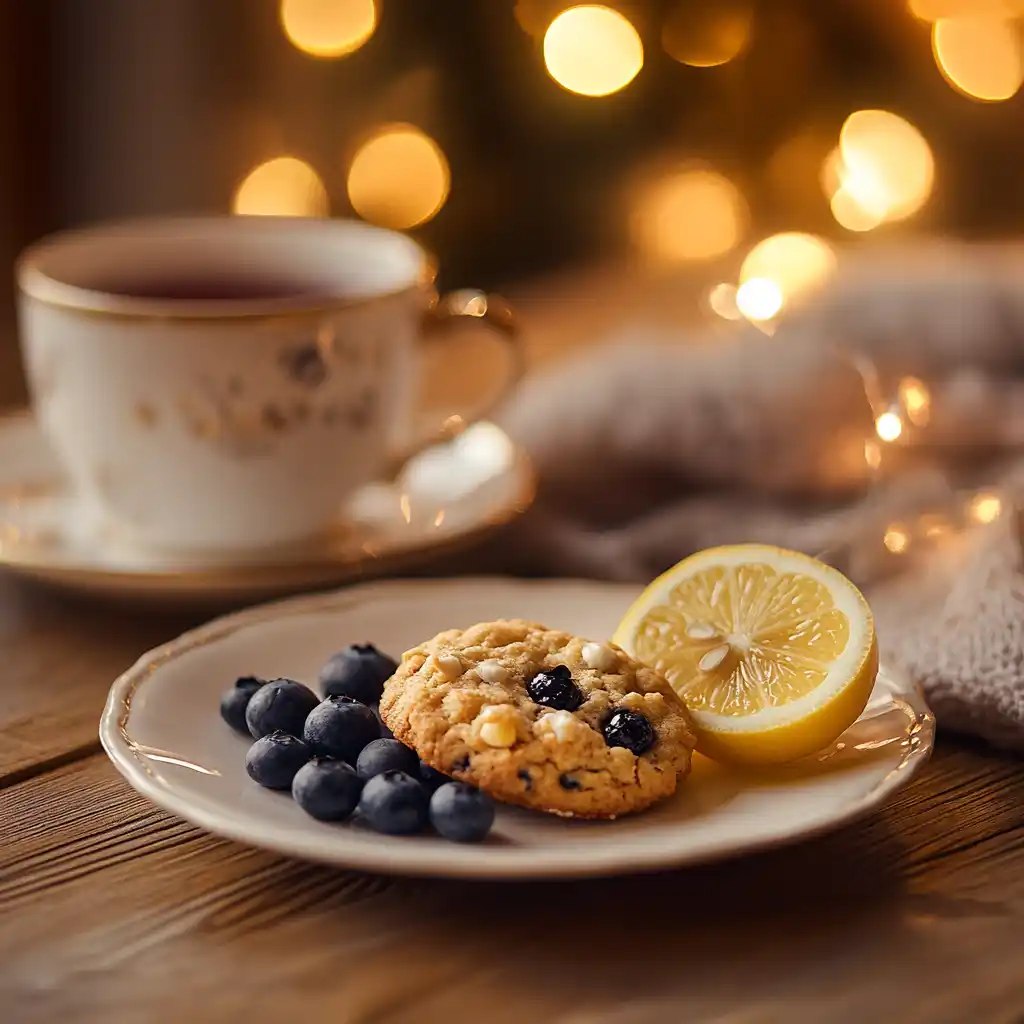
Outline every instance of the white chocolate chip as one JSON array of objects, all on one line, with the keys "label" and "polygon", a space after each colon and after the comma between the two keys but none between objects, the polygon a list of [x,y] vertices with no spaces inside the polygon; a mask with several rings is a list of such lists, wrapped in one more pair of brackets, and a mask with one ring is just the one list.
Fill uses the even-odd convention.
[{"label": "white chocolate chip", "polygon": [[721,644],[704,654],[698,663],[700,670],[705,672],[709,672],[720,666],[730,652],[730,644]]},{"label": "white chocolate chip", "polygon": [[587,643],[582,648],[581,654],[585,663],[589,668],[602,672],[610,672],[617,664],[618,660],[614,652],[605,645],[593,643]]},{"label": "white chocolate chip", "polygon": [[488,683],[495,684],[500,684],[507,681],[509,674],[507,669],[497,660],[488,660],[479,663],[476,667],[476,671],[482,680]]},{"label": "white chocolate chip", "polygon": [[489,746],[503,748],[511,747],[516,741],[518,732],[517,725],[520,715],[512,705],[504,704],[502,705],[490,705],[482,709],[475,721],[480,739]]},{"label": "white chocolate chip", "polygon": [[481,726],[479,733],[480,739],[489,746],[499,748],[507,748],[512,746],[515,742],[517,734],[514,725],[509,722],[489,722]]},{"label": "white chocolate chip", "polygon": [[457,678],[463,671],[462,661],[456,656],[448,654],[435,657],[436,664],[446,678],[450,680]]},{"label": "white chocolate chip", "polygon": [[552,736],[557,742],[569,742],[574,734],[579,734],[580,730],[589,728],[586,724],[576,718],[568,711],[558,710],[544,715],[534,723],[534,733],[540,736]]},{"label": "white chocolate chip", "polygon": [[716,630],[711,625],[701,622],[692,622],[686,629],[686,634],[689,638],[697,640],[709,640],[714,638],[718,635]]}]

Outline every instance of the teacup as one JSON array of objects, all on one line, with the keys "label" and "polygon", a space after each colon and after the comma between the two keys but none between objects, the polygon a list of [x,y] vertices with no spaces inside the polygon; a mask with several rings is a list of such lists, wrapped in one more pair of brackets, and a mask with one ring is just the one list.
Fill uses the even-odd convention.
[{"label": "teacup", "polygon": [[[352,221],[241,217],[132,221],[56,235],[31,247],[18,262],[21,340],[35,412],[87,509],[133,543],[165,550],[237,554],[307,542],[337,523],[344,501],[363,484],[387,477],[411,453],[438,438],[437,428],[418,432],[419,344],[452,317],[479,317],[491,324],[511,355],[499,399],[516,380],[522,367],[512,317],[505,303],[477,292],[458,293],[438,302],[430,260],[417,244],[404,235]],[[453,410],[466,425],[488,410]]]}]

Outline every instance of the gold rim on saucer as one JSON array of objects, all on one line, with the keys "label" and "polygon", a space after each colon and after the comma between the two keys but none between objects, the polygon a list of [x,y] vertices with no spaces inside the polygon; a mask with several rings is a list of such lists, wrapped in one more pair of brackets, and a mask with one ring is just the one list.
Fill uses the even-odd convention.
[{"label": "gold rim on saucer", "polygon": [[[533,503],[536,493],[536,477],[531,460],[518,446],[505,473],[517,482],[516,490],[497,509],[474,525],[443,538],[424,533],[422,539],[397,547],[375,551],[365,549],[372,541],[353,551],[332,547],[308,549],[300,558],[260,563],[142,570],[103,568],[57,562],[46,557],[46,548],[3,544],[0,537],[0,566],[34,580],[84,592],[168,602],[194,601],[198,603],[245,598],[255,600],[411,571],[429,561],[466,551],[521,516]],[[0,413],[0,427],[16,421],[35,421],[30,409]],[[25,483],[32,493],[46,494],[41,480]]]}]

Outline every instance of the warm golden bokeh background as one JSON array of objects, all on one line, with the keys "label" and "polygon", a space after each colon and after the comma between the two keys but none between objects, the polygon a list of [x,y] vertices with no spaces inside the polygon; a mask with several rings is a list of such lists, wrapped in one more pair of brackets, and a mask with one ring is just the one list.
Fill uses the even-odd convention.
[{"label": "warm golden bokeh background", "polygon": [[[7,97],[7,259],[25,242],[53,228],[118,216],[203,211],[246,215],[353,216],[414,233],[440,257],[445,284],[502,284],[567,265],[613,262],[699,284],[707,316],[750,319],[765,329],[829,280],[842,244],[922,232],[992,238],[1016,237],[1024,227],[1024,195],[1017,185],[1024,72],[1024,0],[632,0],[577,5],[558,0],[134,0],[35,0],[0,12]],[[4,392],[16,374],[8,342]]]}]

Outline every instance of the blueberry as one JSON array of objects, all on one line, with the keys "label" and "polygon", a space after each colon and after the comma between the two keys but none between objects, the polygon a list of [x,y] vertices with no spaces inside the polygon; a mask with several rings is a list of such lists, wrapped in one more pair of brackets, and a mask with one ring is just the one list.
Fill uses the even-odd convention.
[{"label": "blueberry", "polygon": [[426,825],[429,815],[429,803],[427,793],[419,782],[408,774],[398,771],[385,771],[365,784],[359,804],[359,812],[369,825],[378,832],[395,835],[406,835],[421,831]]},{"label": "blueberry", "polygon": [[527,685],[529,696],[535,703],[557,710],[574,711],[580,707],[584,701],[584,696],[573,680],[569,668],[563,665],[559,665],[539,673],[532,678]]},{"label": "blueberry", "polygon": [[317,755],[338,759],[354,765],[364,747],[373,740],[380,737],[380,726],[377,718],[370,708],[348,697],[338,696],[328,698],[316,706],[305,721],[304,738]]},{"label": "blueberry", "polygon": [[569,773],[562,773],[559,777],[559,784],[563,790],[570,791],[579,791],[583,788],[580,782]]},{"label": "blueberry", "polygon": [[441,786],[451,781],[450,777],[442,772],[434,768],[421,760],[419,763],[419,776],[425,788],[431,793]]},{"label": "blueberry", "polygon": [[419,773],[419,759],[415,752],[396,740],[381,738],[369,742],[359,754],[356,767],[359,776],[364,782],[388,770],[404,772],[414,777]]},{"label": "blueberry", "polygon": [[654,730],[647,718],[636,712],[625,709],[620,709],[613,712],[606,720],[603,726],[603,734],[608,747],[624,747],[639,756],[655,744],[656,737]]},{"label": "blueberry", "polygon": [[332,656],[320,671],[319,680],[327,697],[336,696],[347,696],[368,705],[380,701],[385,681],[394,673],[398,666],[393,659],[377,650],[373,644],[354,644]]},{"label": "blueberry", "polygon": [[526,790],[528,792],[532,791],[533,780],[530,772],[526,769],[519,769],[517,772],[517,778],[523,783]]},{"label": "blueberry", "polygon": [[278,790],[290,789],[296,773],[312,758],[312,753],[306,743],[292,735],[281,731],[275,731],[255,741],[247,753],[245,762],[248,775],[260,785],[266,788]]},{"label": "blueberry", "polygon": [[250,735],[246,721],[246,710],[253,694],[266,683],[263,679],[253,676],[245,676],[237,679],[235,685],[222,695],[220,703],[220,713],[222,718],[230,727],[243,734]]},{"label": "blueberry", "polygon": [[303,684],[287,679],[276,679],[259,688],[250,698],[245,714],[247,729],[256,740],[274,731],[282,731],[297,737],[302,736],[306,717],[319,703],[315,693]]},{"label": "blueberry", "polygon": [[495,816],[495,804],[489,796],[474,788],[459,782],[452,782],[440,787],[432,796],[430,802],[430,821],[436,831],[445,838],[457,842],[478,842],[485,838],[492,826]]},{"label": "blueberry", "polygon": [[292,783],[292,794],[297,804],[312,817],[322,821],[340,821],[349,817],[358,805],[363,785],[355,771],[345,762],[320,758],[315,758],[300,768]]}]

